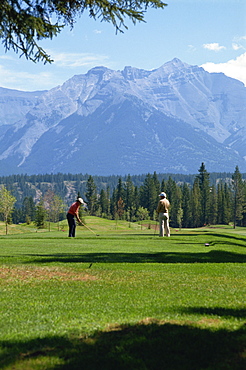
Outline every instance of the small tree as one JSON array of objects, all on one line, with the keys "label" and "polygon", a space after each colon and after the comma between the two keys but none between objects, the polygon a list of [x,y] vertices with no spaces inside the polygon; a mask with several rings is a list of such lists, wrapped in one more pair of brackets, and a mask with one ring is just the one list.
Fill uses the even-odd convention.
[{"label": "small tree", "polygon": [[142,222],[143,220],[148,218],[149,217],[149,213],[147,208],[141,207],[139,207],[137,211],[137,216],[138,218],[141,222],[141,230],[142,228]]},{"label": "small tree", "polygon": [[59,226],[60,216],[63,212],[64,213],[65,206],[63,201],[62,200],[58,195],[54,195],[53,200],[51,204],[51,215],[52,221],[56,223],[57,221],[58,227],[58,232],[59,230]]},{"label": "small tree", "polygon": [[177,221],[180,231],[182,227],[183,213],[183,208],[182,210],[181,205],[178,209],[177,214]]},{"label": "small tree", "polygon": [[46,214],[48,218],[49,230],[50,232],[50,224],[52,220],[53,212],[52,206],[53,206],[54,199],[55,193],[50,189],[48,189],[45,194],[44,197],[43,202],[44,200],[44,206],[46,210]]},{"label": "small tree", "polygon": [[34,222],[38,229],[40,229],[44,228],[46,215],[46,211],[45,209],[43,200],[41,199],[39,203],[37,204],[36,209],[35,220]]},{"label": "small tree", "polygon": [[8,232],[8,221],[10,217],[13,210],[14,204],[16,202],[16,198],[13,196],[11,194],[5,187],[6,186],[2,186],[0,190],[0,212],[3,216],[3,219],[5,223],[6,231],[6,236]]},{"label": "small tree", "polygon": [[122,198],[120,197],[117,203],[117,210],[118,216],[120,220],[123,219],[124,211],[124,203]]}]

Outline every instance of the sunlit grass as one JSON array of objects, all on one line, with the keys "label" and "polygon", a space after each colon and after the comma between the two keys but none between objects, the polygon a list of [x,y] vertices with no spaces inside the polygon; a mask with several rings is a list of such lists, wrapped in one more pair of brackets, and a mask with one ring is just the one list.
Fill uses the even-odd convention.
[{"label": "sunlit grass", "polygon": [[159,238],[153,229],[139,225],[135,229],[126,222],[119,222],[116,229],[114,221],[90,218],[87,224],[99,237],[82,227],[77,227],[77,238],[68,238],[66,231],[53,231],[34,232],[31,226],[29,232],[0,237],[0,284],[1,296],[0,305],[1,315],[0,330],[1,338],[0,367],[7,369],[140,369],[160,369],[163,360],[167,369],[242,369],[244,359],[243,348],[245,344],[245,305],[246,287],[245,283],[246,237],[242,233],[237,233],[229,227],[224,228],[207,228],[187,230],[172,230],[172,238]]}]

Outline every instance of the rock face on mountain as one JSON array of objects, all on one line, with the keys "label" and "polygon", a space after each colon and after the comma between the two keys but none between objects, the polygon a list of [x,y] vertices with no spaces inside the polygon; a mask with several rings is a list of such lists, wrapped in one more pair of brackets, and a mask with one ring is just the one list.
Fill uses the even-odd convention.
[{"label": "rock face on mountain", "polygon": [[122,174],[137,174],[150,172],[195,173],[203,161],[209,172],[233,172],[237,164],[242,172],[246,172],[246,89],[243,83],[228,77],[221,73],[208,73],[199,67],[186,64],[175,58],[152,72],[126,66],[123,71],[116,71],[101,67],[92,68],[87,74],[74,76],[62,85],[45,92],[21,93],[23,98],[15,101],[16,116],[7,113],[5,104],[10,104],[11,89],[5,92],[0,89],[0,122],[1,126],[0,143],[0,174],[5,175],[15,173],[25,173],[29,174],[57,172],[86,173],[101,175]]},{"label": "rock face on mountain", "polygon": [[39,97],[45,92],[43,91],[31,92],[27,92],[15,90],[12,90],[0,87],[0,136],[8,129],[10,125],[24,118],[27,113],[35,106],[37,102]]}]

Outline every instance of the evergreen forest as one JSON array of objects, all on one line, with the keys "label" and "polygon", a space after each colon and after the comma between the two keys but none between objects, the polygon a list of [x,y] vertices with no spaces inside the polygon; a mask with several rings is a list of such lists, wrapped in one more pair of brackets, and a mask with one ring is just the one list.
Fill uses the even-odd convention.
[{"label": "evergreen forest", "polygon": [[57,222],[65,218],[68,207],[75,201],[78,196],[82,197],[86,203],[86,207],[82,209],[80,217],[86,222],[86,214],[111,219],[122,219],[132,222],[138,222],[144,220],[157,220],[156,210],[160,192],[164,191],[171,204],[170,211],[170,226],[176,228],[200,227],[204,225],[226,224],[233,223],[234,227],[239,226],[246,226],[246,174],[241,174],[237,165],[233,173],[208,173],[203,162],[196,174],[191,175],[175,174],[152,174],[117,176],[119,175],[103,176],[92,176],[88,174],[67,174],[13,175],[0,178],[0,187],[5,187],[15,200],[14,207],[8,219],[8,223],[35,223],[37,227],[42,228],[47,222]]}]

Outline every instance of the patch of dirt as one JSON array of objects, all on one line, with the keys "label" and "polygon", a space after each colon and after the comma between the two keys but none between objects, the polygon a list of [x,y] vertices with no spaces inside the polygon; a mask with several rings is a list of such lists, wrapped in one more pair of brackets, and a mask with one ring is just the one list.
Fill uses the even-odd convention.
[{"label": "patch of dirt", "polygon": [[204,325],[205,324],[207,326],[218,326],[221,322],[221,320],[216,318],[212,319],[214,318],[208,318],[204,317],[198,321],[198,324]]},{"label": "patch of dirt", "polygon": [[0,267],[0,279],[10,280],[8,281],[15,280],[27,281],[34,280],[50,280],[50,279],[66,281],[81,281],[96,280],[96,277],[85,272],[78,272],[71,270],[60,269],[54,268],[47,268],[29,267],[28,269],[24,268],[16,268]]}]

